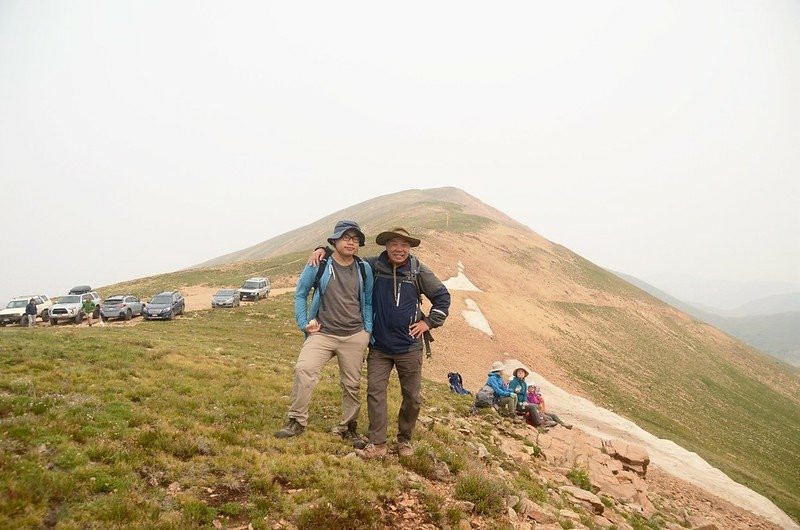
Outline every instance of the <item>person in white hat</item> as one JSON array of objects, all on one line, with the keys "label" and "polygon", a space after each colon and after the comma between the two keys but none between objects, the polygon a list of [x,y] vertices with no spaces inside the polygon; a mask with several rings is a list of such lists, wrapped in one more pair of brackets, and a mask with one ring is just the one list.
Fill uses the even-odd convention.
[{"label": "person in white hat", "polygon": [[492,365],[486,384],[494,390],[495,400],[500,409],[500,414],[511,417],[515,417],[517,406],[517,395],[507,387],[503,377],[506,367],[502,361],[495,361]]}]

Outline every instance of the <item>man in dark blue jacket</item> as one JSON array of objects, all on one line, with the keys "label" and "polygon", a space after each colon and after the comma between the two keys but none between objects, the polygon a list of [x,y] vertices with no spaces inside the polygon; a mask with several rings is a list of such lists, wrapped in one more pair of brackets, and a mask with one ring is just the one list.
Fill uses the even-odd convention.
[{"label": "man in dark blue jacket", "polygon": [[[366,258],[375,275],[373,293],[373,333],[368,355],[367,376],[367,399],[369,419],[369,444],[357,453],[363,458],[381,458],[387,454],[386,437],[388,416],[387,391],[390,374],[396,367],[401,388],[402,400],[398,417],[397,452],[402,456],[410,456],[413,452],[411,442],[420,408],[420,392],[423,357],[423,336],[430,329],[441,326],[448,315],[451,295],[433,272],[411,255],[410,249],[419,245],[420,240],[411,236],[405,228],[395,228],[377,235],[376,243],[387,248],[376,258]],[[421,293],[432,302],[432,309],[426,317],[420,309]]]},{"label": "man in dark blue jacket", "polygon": [[26,309],[25,313],[27,318],[27,323],[28,327],[35,327],[36,324],[37,310],[35,299],[31,298],[27,305],[26,304]]}]

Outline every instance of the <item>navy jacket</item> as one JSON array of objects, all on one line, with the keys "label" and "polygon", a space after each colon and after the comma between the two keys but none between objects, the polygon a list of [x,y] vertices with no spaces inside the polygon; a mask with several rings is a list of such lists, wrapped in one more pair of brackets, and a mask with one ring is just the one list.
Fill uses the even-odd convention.
[{"label": "navy jacket", "polygon": [[402,266],[395,268],[389,261],[385,250],[376,258],[366,258],[374,273],[373,302],[373,331],[371,347],[384,353],[399,354],[422,350],[422,338],[416,339],[410,335],[409,328],[415,321],[424,320],[431,329],[441,326],[449,315],[450,295],[446,288],[430,269],[420,262],[417,278],[421,292],[432,304],[430,315],[424,316],[419,305],[419,298],[412,274],[410,257]]}]

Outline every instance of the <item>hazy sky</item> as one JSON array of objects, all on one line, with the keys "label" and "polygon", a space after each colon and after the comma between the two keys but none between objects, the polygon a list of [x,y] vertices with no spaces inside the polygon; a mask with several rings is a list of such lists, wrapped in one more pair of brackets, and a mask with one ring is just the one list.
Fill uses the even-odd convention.
[{"label": "hazy sky", "polygon": [[670,271],[726,280],[766,280],[800,283],[800,3],[796,1],[644,2],[225,2],[0,0],[0,205],[4,227],[0,235],[0,296],[37,292],[58,295],[76,284],[99,285],[182,268],[256,243],[372,197],[411,188],[457,186],[600,265],[641,277]]}]

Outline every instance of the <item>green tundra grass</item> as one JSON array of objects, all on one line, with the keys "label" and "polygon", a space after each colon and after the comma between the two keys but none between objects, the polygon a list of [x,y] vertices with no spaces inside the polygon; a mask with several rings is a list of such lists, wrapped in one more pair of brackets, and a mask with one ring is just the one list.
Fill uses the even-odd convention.
[{"label": "green tundra grass", "polygon": [[[329,432],[340,414],[340,393],[335,362],[325,369],[313,401],[309,427],[301,437],[278,441],[272,434],[285,423],[294,363],[303,338],[294,325],[291,296],[285,295],[234,309],[195,312],[171,322],[142,322],[135,326],[4,328],[0,334],[0,528],[210,528],[214,520],[225,526],[268,528],[283,519],[304,528],[376,528],[381,524],[378,508],[391,502],[399,491],[417,491],[424,500],[427,520],[437,524],[460,519],[436,492],[408,479],[407,468],[424,476],[431,460],[421,453],[399,465],[397,458],[385,463],[365,462],[349,454],[353,449]],[[435,452],[454,474],[466,468],[472,458],[461,437],[446,429],[419,429],[417,448]],[[424,401],[435,404],[439,413],[465,415],[472,400],[452,394],[442,385],[424,383]],[[390,415],[396,416],[399,390],[392,381]],[[362,407],[361,431],[366,432],[366,406]]]}]

